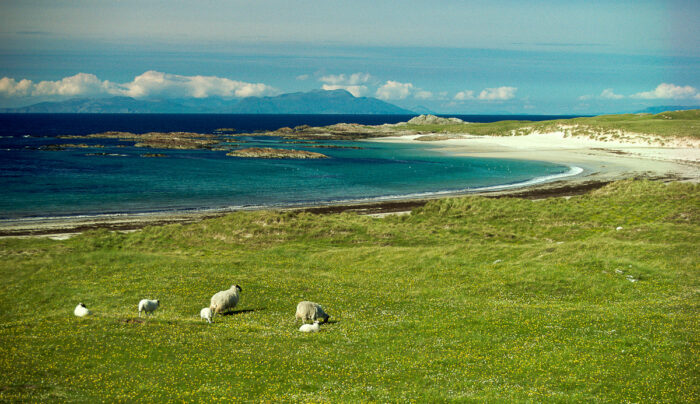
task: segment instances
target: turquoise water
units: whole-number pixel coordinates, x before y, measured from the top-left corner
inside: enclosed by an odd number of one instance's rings
[[[520,183],[537,178],[563,174],[569,171],[568,167],[542,162],[456,157],[447,155],[431,145],[333,141],[320,142],[325,145],[354,146],[362,149],[331,148],[315,149],[303,144],[287,144],[288,140],[261,136],[247,136],[242,147],[260,146],[290,148],[321,152],[331,158],[315,160],[290,160],[248,159],[226,156],[224,151],[177,150],[156,150],[117,146],[132,143],[113,140],[59,140],[64,143],[88,143],[108,145],[104,148],[55,151],[37,150],[30,148],[42,144],[61,143],[51,135],[47,137],[27,137],[19,134],[4,138],[3,148],[0,152],[0,185],[3,191],[0,200],[0,218],[11,218],[206,209],[219,209],[264,206],[272,207],[354,200],[399,198],[409,195],[449,192]],[[143,158],[142,153],[165,153],[166,158]],[[57,133],[71,133],[69,127]],[[107,153],[95,156],[88,153]],[[83,132],[94,132],[87,127]]]

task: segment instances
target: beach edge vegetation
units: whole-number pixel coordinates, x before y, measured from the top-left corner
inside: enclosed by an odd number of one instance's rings
[[[527,135],[534,133],[544,133],[562,131],[568,135],[589,137],[601,140],[614,140],[622,138],[627,134],[655,135],[664,138],[685,138],[700,139],[700,109],[691,110],[662,112],[658,114],[622,114],[539,121],[517,121],[511,120],[486,123],[465,123],[408,125],[402,126],[403,129],[420,133],[438,134],[442,133],[499,136]]]

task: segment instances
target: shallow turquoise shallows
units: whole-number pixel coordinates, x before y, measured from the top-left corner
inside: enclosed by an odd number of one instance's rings
[[[154,150],[131,147],[133,143],[101,139],[62,141],[75,143],[82,142],[107,146],[99,149],[68,149],[61,151],[36,150],[33,145],[57,143],[57,138],[14,136],[5,138],[0,153],[0,218],[45,217],[50,216],[205,209],[219,209],[254,206],[268,206],[273,207],[355,200],[396,198],[411,195],[450,192],[520,183],[538,178],[561,175],[571,171],[569,167],[543,162],[453,157],[428,144],[402,144],[367,142],[323,141],[323,145],[361,148],[311,148],[319,144],[289,144],[287,140],[273,137],[247,136],[242,146],[280,147],[320,152],[331,158],[314,160],[295,160],[248,159],[226,156],[226,151],[188,150]],[[168,157],[147,158],[141,156],[145,153],[162,153]]]

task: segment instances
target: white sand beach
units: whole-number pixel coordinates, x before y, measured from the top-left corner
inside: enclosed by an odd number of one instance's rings
[[[595,140],[590,138],[566,136],[562,131],[550,133],[537,133],[521,136],[477,136],[465,134],[450,136],[450,139],[425,142],[440,148],[442,152],[463,156],[520,159],[546,161],[585,169],[581,174],[567,178],[568,181],[609,181],[643,176],[653,178],[667,177],[685,181],[700,182],[700,141],[692,139],[683,139],[660,142],[641,135],[626,134],[626,141],[611,141]],[[388,137],[372,140],[382,142],[418,142],[417,138],[424,135],[408,135],[406,136]]]

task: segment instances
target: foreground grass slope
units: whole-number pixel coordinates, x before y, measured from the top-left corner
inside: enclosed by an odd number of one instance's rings
[[[489,400],[504,401],[696,402],[700,401],[699,306],[700,185],[626,181],[613,184],[585,196],[536,201],[471,197],[438,200],[409,215],[379,219],[351,214],[317,215],[289,212],[242,212],[195,224],[154,227],[126,235],[97,230],[62,242],[42,239],[1,239],[0,332],[0,399],[42,401],[188,400],[389,401]],[[196,317],[213,293],[235,283],[243,285],[242,299],[234,314],[217,318],[211,326]],[[317,335],[300,334],[293,318],[296,302],[307,299],[323,303],[332,317]],[[162,306],[151,319],[136,322],[136,304],[140,298],[160,298]],[[81,300],[96,314],[89,318],[75,318],[71,311]]]
[[[406,125],[401,128],[427,133],[466,133],[477,135],[507,136],[514,135],[525,135],[535,132],[546,132],[563,130],[573,135],[579,135],[597,138],[615,139],[623,136],[617,131],[659,136],[663,138],[675,137],[700,139],[700,110],[687,110],[658,113],[654,115],[650,114],[624,114],[541,121],[503,121],[488,123],[453,124],[445,125]]]

